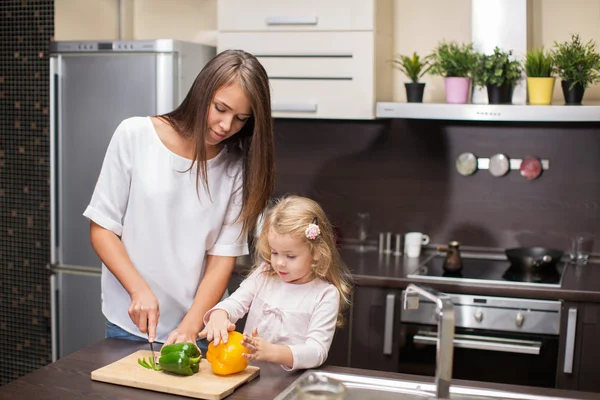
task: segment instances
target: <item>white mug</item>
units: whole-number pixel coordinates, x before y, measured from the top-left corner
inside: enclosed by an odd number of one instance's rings
[[[415,258],[420,256],[421,246],[428,244],[430,240],[429,236],[420,232],[410,232],[405,235],[405,242],[404,251],[408,258]]]

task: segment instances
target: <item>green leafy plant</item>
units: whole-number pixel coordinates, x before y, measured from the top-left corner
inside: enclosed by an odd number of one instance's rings
[[[577,84],[581,85],[585,88],[594,83],[600,81],[600,56],[595,49],[595,42],[591,40],[583,44],[578,34],[573,34],[570,41],[560,43],[554,42],[554,48],[552,52],[552,56],[558,73],[562,80],[570,82],[570,90]]]
[[[426,74],[432,67],[430,63],[431,56],[429,55],[422,58],[414,51],[412,57],[400,54],[396,55],[393,61],[394,67],[398,69],[402,72],[414,83],[418,83],[420,78]]]
[[[555,69],[551,52],[545,52],[543,48],[536,50],[531,50],[527,52],[523,67],[528,77],[537,77],[541,78],[546,77],[552,77]]]
[[[434,50],[431,56],[431,69],[432,73],[446,77],[470,77],[476,59],[472,44],[459,44],[455,42],[449,42],[441,41]]]
[[[474,85],[484,87],[488,85],[492,85],[501,86],[505,84],[514,85],[521,77],[522,70],[519,62],[515,60],[511,60],[512,50],[506,52],[495,46],[493,54],[488,55],[480,53],[476,55],[477,60],[473,71]]]

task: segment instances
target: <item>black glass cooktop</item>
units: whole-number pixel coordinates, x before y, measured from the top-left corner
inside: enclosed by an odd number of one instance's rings
[[[461,271],[456,273],[451,273],[444,271],[443,266],[445,256],[441,255],[436,255],[431,257],[420,265],[416,270],[408,274],[408,277],[412,278],[428,280],[455,280],[484,283],[507,284],[512,284],[532,286],[543,286],[560,287],[562,276],[565,266],[565,262],[560,262],[555,266],[551,268],[546,268],[539,272],[525,272],[512,267],[509,261],[505,259],[499,260],[462,258],[463,267]]]

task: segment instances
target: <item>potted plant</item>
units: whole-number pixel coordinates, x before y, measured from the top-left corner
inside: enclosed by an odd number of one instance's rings
[[[552,54],[557,73],[561,79],[561,84],[566,104],[571,105],[581,105],[585,90],[588,86],[600,80],[600,56],[595,49],[595,44],[592,39],[586,43],[582,43],[578,34],[573,34],[570,41],[562,43],[554,42],[554,48]]]
[[[459,44],[455,42],[446,42],[442,41],[435,49],[431,57],[431,72],[444,77],[446,100],[447,103],[458,103],[463,104],[468,102],[471,80],[471,75],[475,59],[475,56],[472,44]]]
[[[395,57],[393,61],[395,67],[405,74],[412,81],[405,83],[407,102],[414,103],[421,103],[423,100],[423,96],[425,85],[425,83],[419,82],[419,79],[427,73],[431,69],[431,65],[429,61],[431,57],[430,55],[422,58],[414,51],[412,57],[400,54]]]
[[[552,56],[549,52],[545,52],[543,48],[537,50],[531,50],[527,52],[523,67],[527,76],[527,87],[529,100],[529,104],[536,105],[550,105],[552,101],[552,97],[556,78],[552,76],[554,72],[554,64]]]
[[[473,77],[475,85],[481,87],[486,87],[488,96],[489,104],[510,104],[512,101],[512,92],[515,84],[521,77],[522,72],[520,63],[515,60],[511,60],[512,54],[512,50],[506,52],[495,46],[493,53],[488,55],[484,54],[478,54],[473,73]]]

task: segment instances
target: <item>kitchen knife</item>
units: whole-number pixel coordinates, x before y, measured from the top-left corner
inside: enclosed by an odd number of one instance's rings
[[[154,369],[156,366],[156,362],[155,353],[153,347],[153,342],[149,342],[152,353],[151,365]],[[148,339],[149,341],[149,338]]]

